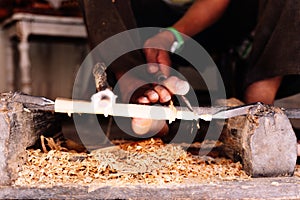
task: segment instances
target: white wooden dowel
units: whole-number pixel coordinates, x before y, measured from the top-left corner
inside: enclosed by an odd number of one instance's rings
[[[112,104],[112,106],[108,108],[100,107],[95,107],[92,102],[88,101],[76,100],[57,98],[55,101],[55,112],[72,114],[73,113],[99,114],[106,114],[114,116],[126,117],[143,118],[147,119],[164,120],[169,120],[170,123],[176,119],[192,120],[196,120],[201,117],[188,110],[177,110],[177,111],[166,106],[145,105],[133,104],[122,104],[118,103]]]

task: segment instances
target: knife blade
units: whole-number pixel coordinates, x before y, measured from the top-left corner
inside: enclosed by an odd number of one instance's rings
[[[232,107],[228,107],[220,110],[215,113],[212,114],[212,118],[217,119],[226,119],[238,116],[240,116],[248,114],[249,110],[254,107],[259,107],[264,105],[260,102],[257,102],[255,103],[244,105]]]
[[[300,108],[282,108],[282,109],[286,116],[290,119],[300,119]]]

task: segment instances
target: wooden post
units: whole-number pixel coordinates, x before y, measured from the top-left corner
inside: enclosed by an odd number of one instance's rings
[[[253,177],[264,177],[285,176],[289,176],[293,175],[297,158],[297,140],[294,132],[288,118],[287,117],[280,108],[263,105],[249,110],[249,114],[246,116],[241,116],[228,119],[225,127],[223,130],[220,140],[224,143],[223,152],[230,158],[235,161],[240,161],[243,163],[244,169],[247,173]]]
[[[55,115],[51,112],[41,111],[37,109],[31,109],[28,103],[27,96],[30,100],[31,96],[24,95],[16,93],[2,93],[0,96],[0,167],[0,185],[10,185],[17,177],[19,169],[26,159],[26,148],[35,144],[41,134],[50,134],[50,132],[58,132],[61,127],[57,123]],[[26,104],[20,101],[27,101]]]

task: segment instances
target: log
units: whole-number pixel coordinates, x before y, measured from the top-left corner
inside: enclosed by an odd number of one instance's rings
[[[0,185],[10,185],[17,177],[20,166],[25,162],[26,150],[27,147],[34,145],[39,138],[41,134],[45,135],[59,132],[61,129],[56,117],[53,113],[36,109],[39,107],[33,101],[31,106],[28,100],[32,98],[31,96],[25,95],[18,93],[13,93],[4,93],[0,94],[0,129],[1,133],[0,138]]]
[[[247,116],[240,116],[228,119],[227,119],[226,124],[222,132],[220,139],[224,144],[222,149],[223,153],[234,161],[241,161],[247,174],[253,177],[266,177],[289,176],[293,175],[295,169],[297,157],[297,140],[292,127],[287,117],[280,108],[266,105],[261,105],[261,106],[250,109]]]

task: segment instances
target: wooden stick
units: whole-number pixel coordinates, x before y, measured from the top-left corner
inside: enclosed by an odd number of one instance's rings
[[[79,100],[75,100],[60,98],[55,99],[55,112],[66,113],[70,114],[75,113],[98,114],[106,114],[114,116],[139,118],[161,120],[169,120],[170,123],[176,119],[192,120],[196,120],[202,116],[198,115],[192,112],[187,109],[178,110],[174,110],[174,108],[163,106],[154,106],[134,104],[126,104],[116,103],[111,106],[105,107],[100,107],[94,106],[92,102]]]

